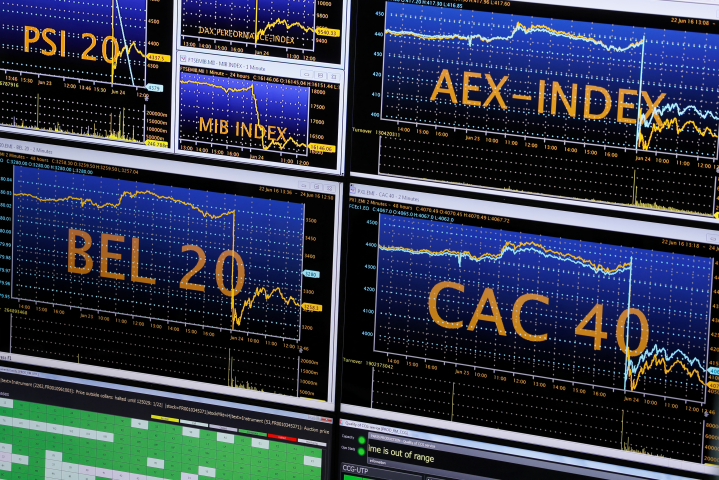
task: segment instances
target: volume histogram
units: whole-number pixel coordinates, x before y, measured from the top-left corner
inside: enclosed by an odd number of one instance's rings
[[[261,151],[267,151],[307,156],[308,150],[310,88],[305,87],[207,75],[200,75],[182,71],[180,75],[180,105],[179,138],[184,141],[195,141],[204,144],[217,144]]]
[[[382,104],[382,118],[387,120],[509,134],[647,151],[668,152],[698,157],[716,158],[719,107],[715,98],[703,85],[716,69],[711,59],[719,44],[715,35],[464,10],[387,2],[385,15]]]
[[[475,227],[381,215],[379,222],[377,277],[377,304],[374,343],[376,351],[474,367],[699,402],[705,399],[707,346],[712,275],[712,259]]]
[[[151,319],[299,340],[301,323],[301,300],[304,209],[300,204],[156,185],[16,167],[14,181],[14,260],[13,298],[87,308]],[[52,278],[52,288],[47,288],[45,278]]]

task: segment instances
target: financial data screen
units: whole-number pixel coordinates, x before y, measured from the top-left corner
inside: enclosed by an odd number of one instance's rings
[[[601,478],[609,480],[627,480],[639,478],[674,480],[684,479],[683,472],[661,473],[649,469],[610,465],[599,461],[588,461],[565,455],[548,454],[540,451],[499,445],[487,442],[434,434],[415,430],[411,427],[383,425],[342,418],[339,427],[340,439],[337,478],[343,480],[470,480],[531,478],[544,479],[572,479]]]
[[[229,1],[207,2],[200,0],[182,0],[181,5],[181,46],[190,49],[212,50],[225,55],[239,54],[265,56],[283,59],[340,64],[344,53],[345,23],[345,5],[343,0],[318,0],[246,1],[241,3]]]
[[[14,360],[91,371],[103,366],[107,374],[228,393],[238,389],[330,402],[334,397],[333,296],[337,184],[305,182],[291,177],[282,183],[275,178],[258,176],[263,183],[237,183],[204,178],[202,190],[191,176],[74,161],[59,157],[0,151],[7,210],[3,231],[8,233],[4,287],[3,350]]]
[[[295,166],[322,172],[335,171],[338,167],[343,149],[343,73],[334,69],[315,67],[310,68],[281,66],[274,62],[255,60],[218,59],[207,54],[187,54],[181,56],[179,69],[178,120],[178,153],[225,161],[241,161],[259,164],[278,164],[282,166]]]
[[[714,0],[112,0],[0,0],[0,480],[501,480],[520,477],[679,480],[708,480],[719,474],[719,9]]]
[[[719,111],[716,83],[719,38],[714,7],[706,7],[705,18],[681,18],[692,8],[667,2],[610,4],[625,11],[605,10],[602,3],[583,8],[526,2],[408,2],[388,0],[355,7],[357,46],[353,51],[353,91],[349,98],[348,156],[353,172],[462,184],[713,216],[718,210],[715,188]],[[658,4],[669,5],[674,14],[656,14],[665,10]]]
[[[266,479],[321,480],[329,479],[329,449],[331,445],[332,423],[329,418],[231,403],[95,381],[87,381],[32,371],[3,368],[0,374],[0,479],[29,478],[95,480],[201,480]]]
[[[719,240],[712,230],[683,227],[668,229],[661,224],[554,211],[352,184],[348,210],[348,270],[343,364],[342,402],[359,408],[347,411],[422,424],[429,418],[438,420],[431,425],[503,437],[499,430],[527,434],[516,437],[533,443],[565,446],[600,455],[632,454],[626,458],[663,464],[716,462],[711,446],[715,445],[717,417],[714,402],[718,373],[715,318],[719,308],[713,296],[719,285],[715,271],[719,261]]]

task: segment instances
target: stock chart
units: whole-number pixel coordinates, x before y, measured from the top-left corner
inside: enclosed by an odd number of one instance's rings
[[[346,310],[355,313],[345,326],[344,401],[350,404],[674,458],[695,461],[705,455],[703,437],[713,433],[715,382],[710,366],[716,364],[711,320],[719,306],[712,304],[717,254],[713,245],[555,225],[535,221],[437,209],[350,198],[349,249],[357,253],[349,258],[347,268],[357,274],[348,278]]]
[[[306,166],[336,168],[338,132],[333,121],[338,116],[339,100],[338,85],[220,71],[211,71],[183,66],[180,71],[179,112],[179,148],[185,151],[246,158]]]
[[[379,221],[379,255],[377,265],[377,316],[374,333],[376,351],[545,377],[703,402],[713,260],[703,258],[511,232],[381,215]],[[534,302],[523,308],[522,330],[509,332],[510,321],[517,327],[516,302],[525,292],[530,281],[539,296],[525,298]],[[576,339],[577,314],[595,323],[581,331],[589,339]],[[617,348],[602,346],[608,332],[619,332]],[[425,292],[436,292],[431,297],[430,318],[426,318]],[[629,355],[626,345],[639,345],[636,354]],[[443,323],[435,318],[472,319]],[[397,304],[402,302],[407,311],[400,313]],[[582,345],[593,345],[589,351],[576,347]],[[447,239],[444,245],[438,245],[438,239]],[[682,325],[682,331],[676,331],[673,325]],[[439,274],[447,280],[437,283]]]
[[[545,18],[535,6],[499,7],[489,10],[430,6],[389,1],[383,9],[356,13],[360,32],[374,32],[371,45],[355,53],[355,88],[353,96],[352,170],[467,184],[710,215],[717,211],[713,189],[719,133],[719,105],[712,89],[706,87],[715,71],[719,36],[713,33],[709,21],[688,24],[683,19],[613,13],[610,21],[606,13],[572,8],[555,8],[558,18]]]
[[[0,30],[3,52],[0,64],[5,72],[2,84],[0,125],[85,137],[168,148],[172,84],[171,86],[172,30],[165,27],[172,22],[171,3],[140,0],[117,0],[108,4],[93,2],[80,4],[59,0],[35,0],[29,3],[7,0],[0,3],[0,10],[6,20]]]
[[[329,365],[327,359],[331,312],[331,270],[333,197],[253,185],[206,181],[210,190],[197,190],[189,178],[136,171],[124,175],[100,176],[90,167],[82,173],[57,171],[36,160],[32,164],[10,161],[12,170],[12,257],[13,273],[8,293],[17,305],[6,327],[10,331],[11,353],[88,364],[167,377],[326,400]],[[326,249],[323,256],[315,252],[318,245]]]
[[[75,174],[16,167],[14,177],[13,297],[24,300],[70,305],[201,326],[210,326],[299,340],[301,299],[304,208],[301,204],[228,195],[96,177],[78,179]],[[178,292],[170,293],[167,288],[157,289],[157,285],[170,283],[184,270]],[[55,288],[47,289],[46,278],[53,278]],[[128,299],[118,305],[117,295]],[[183,231],[178,230],[177,221],[183,222]],[[43,255],[48,252],[56,252],[54,258]],[[37,263],[41,255],[49,261]],[[211,239],[209,243],[200,242],[201,238]]]
[[[319,0],[291,0],[271,1],[263,0],[235,2],[208,2],[201,0],[183,0],[182,5],[181,33],[183,46],[220,51],[224,53],[238,53],[264,55],[295,60],[314,61],[339,64],[342,60],[343,2]]]

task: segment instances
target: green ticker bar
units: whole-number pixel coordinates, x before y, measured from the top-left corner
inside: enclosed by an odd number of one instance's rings
[[[267,434],[265,433],[253,431],[248,430],[238,429],[238,433],[242,433],[250,435],[267,437]]]

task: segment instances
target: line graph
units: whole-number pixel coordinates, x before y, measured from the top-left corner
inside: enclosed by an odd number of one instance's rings
[[[256,28],[254,38],[256,44],[259,39],[265,36],[269,31],[273,29],[279,25],[284,26],[287,31],[291,30],[294,26],[306,33],[314,32],[314,28],[310,27],[306,27],[297,21],[290,23],[286,20],[277,18],[275,21],[266,24],[263,28],[259,29]]]
[[[16,167],[14,185],[13,294],[15,298],[82,307],[148,318],[296,339],[300,333],[304,208],[301,204],[91,177]],[[52,278],[51,288],[43,281]]]
[[[273,298],[276,293],[279,296],[286,306],[294,305],[296,307],[300,308],[301,306],[300,302],[292,296],[285,297],[280,287],[273,288],[268,292],[267,287],[256,287],[253,295],[244,300],[239,315],[234,306],[234,294],[232,299],[233,303],[232,312],[233,318],[233,329],[236,327],[241,327],[241,323],[246,309],[248,310],[252,308],[257,298],[263,298],[266,302]]]
[[[706,385],[705,380],[706,369],[702,364],[703,362],[697,358],[689,358],[685,353],[678,349],[669,354],[665,348],[660,348],[655,344],[650,350],[646,350],[641,354],[636,362],[629,359],[627,361],[627,368],[625,374],[625,385],[628,383],[630,390],[636,390],[640,382],[641,376],[654,367],[661,365],[663,368],[664,374],[668,374],[677,366],[681,367],[690,379],[694,379],[703,385]]]
[[[199,38],[210,38],[263,46],[275,46],[293,50],[315,50],[315,14],[316,6],[314,0],[283,0],[277,1],[243,0],[239,2],[217,2],[209,3],[198,0],[185,0],[182,4],[182,34]]]
[[[485,228],[380,215],[379,225],[376,310],[374,340],[375,351],[562,380],[647,394],[697,401],[704,401],[712,271],[712,259]]]
[[[705,121],[708,117],[715,121],[719,121],[719,117],[713,111],[709,110],[703,111],[692,105],[687,106],[683,108],[676,103],[659,106],[654,109],[660,118],[669,111],[676,110],[676,116],[682,116],[691,111]],[[651,126],[651,119],[648,119],[647,112],[641,114],[641,123],[646,127]]]
[[[180,72],[180,105],[179,136],[181,140],[189,140],[261,150],[302,155],[308,155],[309,104],[310,88],[304,87]]]
[[[612,275],[626,271],[631,267],[631,262],[620,264],[613,268],[609,268],[572,254],[556,251],[534,242],[524,242],[516,244],[511,242],[506,242],[498,254],[486,253],[476,256],[468,251],[461,252],[448,249],[434,252],[427,249],[415,250],[405,247],[396,247],[379,245],[380,250],[387,251],[402,251],[414,255],[426,255],[435,257],[450,256],[455,256],[458,261],[458,266],[461,267],[462,258],[467,258],[478,263],[484,260],[493,261],[501,260],[508,251],[515,254],[531,251],[538,253],[546,258],[554,258],[560,260],[566,260],[576,264],[591,268],[596,273],[600,272],[607,275]]]
[[[652,139],[655,133],[661,132],[666,129],[670,131],[674,128],[677,135],[681,134],[683,131],[691,126],[695,132],[699,134],[702,137],[710,137],[717,138],[717,134],[712,131],[708,126],[701,129],[693,120],[689,120],[680,126],[678,118],[673,118],[665,120],[660,123],[654,123],[649,126],[651,130],[647,138],[641,131],[639,134],[638,142],[641,149],[648,150],[652,144]]]
[[[528,28],[518,21],[511,34],[504,36],[500,36],[486,37],[481,34],[467,35],[456,34],[442,35],[427,35],[410,31],[397,31],[388,29],[384,32],[392,36],[408,36],[426,40],[462,40],[467,41],[470,47],[475,39],[485,43],[491,43],[495,41],[505,41],[512,40],[517,33],[521,32],[525,34],[529,34],[537,32],[546,33],[552,36],[584,41],[601,47],[608,51],[621,52],[643,46],[644,39],[631,43],[625,47],[618,47],[614,45],[609,45],[602,41],[588,36],[573,34],[572,33],[554,29],[545,25],[531,25]]]
[[[713,67],[701,68],[719,48],[717,35],[514,15],[387,2],[385,14],[381,109],[381,118],[388,121],[464,129],[468,131],[491,132],[612,147],[716,158],[719,122],[716,94],[704,88],[710,76],[716,74]]]
[[[61,0],[33,0],[29,3],[12,0],[3,0],[0,4],[0,12],[6,20],[0,28],[0,42],[5,46],[0,61],[0,66],[5,69],[62,78],[68,77],[120,85],[144,87],[146,82],[147,32],[147,0],[115,0],[108,3],[92,2],[74,3]]]

